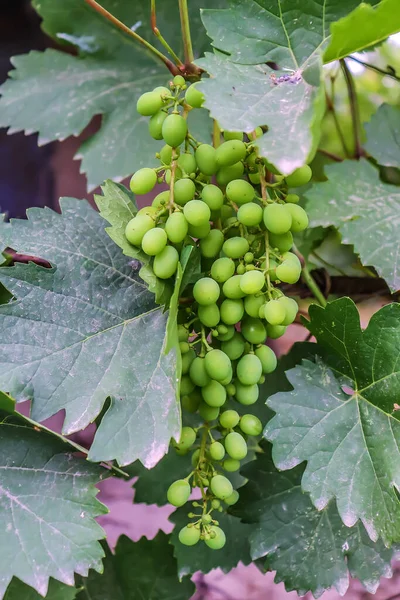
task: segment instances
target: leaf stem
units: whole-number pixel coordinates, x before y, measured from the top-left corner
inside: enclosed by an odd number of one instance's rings
[[[332,115],[334,122],[344,153],[345,157],[349,157],[350,155],[339,121],[337,113],[335,108],[334,101],[334,80],[335,79],[331,78],[331,98],[326,92],[326,101],[328,110]]]
[[[368,69],[373,70],[382,75],[390,77],[400,83],[400,77],[396,73],[393,67],[388,66],[386,70],[361,60],[357,58],[350,54],[347,58],[348,58],[354,61]]]
[[[182,36],[184,45],[185,61],[187,63],[192,63],[194,59],[193,49],[192,45],[190,28],[188,8],[187,0],[179,0],[179,9],[181,22]]]
[[[176,65],[183,66],[183,63],[161,34],[156,24],[156,0],[151,0],[151,24],[152,30],[154,34],[167,51],[175,61]]]
[[[325,298],[312,275],[311,274],[306,264],[304,256],[300,253],[295,245],[293,245],[293,249],[295,253],[298,257],[302,265],[302,269],[303,279],[307,286],[314,296],[320,305],[325,308],[327,304],[327,302]]]
[[[336,162],[342,162],[343,160],[341,157],[324,149],[320,148],[316,151],[330,158]]]
[[[354,136],[355,154],[355,158],[359,159],[364,153],[361,144],[361,126],[359,109],[357,95],[354,80],[345,60],[341,58],[340,62],[346,83],[349,99],[350,109],[352,117]]]
[[[85,0],[85,2],[91,6],[95,10],[114,25],[134,39],[134,40],[142,45],[160,60],[161,60],[173,75],[179,74],[180,72],[177,66],[169,59],[151,44],[123,23],[108,11],[95,0]]]

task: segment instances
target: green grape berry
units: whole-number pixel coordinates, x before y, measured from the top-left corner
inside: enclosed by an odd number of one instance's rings
[[[215,442],[212,442],[209,448],[209,452],[212,459],[216,461],[219,461],[223,459],[225,455],[225,450],[224,445],[217,441],[213,441]]]
[[[258,382],[262,374],[262,365],[260,359],[254,354],[247,354],[242,357],[238,362],[236,371],[238,379],[243,385],[252,385]]]
[[[206,371],[205,364],[205,359],[201,357],[196,357],[191,364],[189,371],[190,378],[195,385],[199,387],[202,387],[208,384],[212,380],[209,376]]]
[[[186,178],[182,178],[175,182],[174,189],[174,201],[179,205],[184,206],[188,202],[194,198],[195,192],[196,190],[194,182],[190,179]]]
[[[190,427],[184,426],[181,431],[181,436],[179,442],[174,445],[179,449],[185,450],[190,448],[195,443],[196,439],[196,432]]]
[[[236,460],[243,460],[247,455],[248,450],[246,442],[240,433],[234,432],[230,432],[225,438],[225,448],[230,457]]]
[[[174,247],[170,246],[166,246],[160,253],[155,256],[153,265],[153,269],[156,276],[162,279],[167,279],[173,275],[176,271],[178,265],[179,259],[179,255],[177,251]]]
[[[268,324],[267,327],[267,331],[268,337],[272,339],[276,339],[280,338],[284,334],[286,330],[286,326],[280,325],[274,325]]]
[[[305,210],[300,206],[296,204],[286,204],[286,209],[290,212],[292,219],[291,232],[300,232],[304,230],[308,227],[309,222],[307,214]]]
[[[244,320],[241,326],[241,330],[242,334],[247,341],[252,344],[261,344],[265,342],[267,335],[267,333],[264,325],[260,319],[250,317]]]
[[[296,204],[298,203],[300,199],[298,195],[296,194],[291,193],[286,196],[285,200],[287,203],[291,203]]]
[[[218,349],[213,349],[206,354],[205,359],[205,364],[208,375],[213,379],[219,382],[227,378],[231,370],[231,361],[227,355],[222,351]]]
[[[158,209],[159,209],[167,204],[168,204],[170,196],[170,190],[166,190],[156,195],[152,202],[152,206]]]
[[[156,112],[150,119],[149,124],[149,132],[152,137],[157,140],[162,140],[162,126],[164,122],[168,115],[164,110]]]
[[[246,295],[241,288],[240,282],[241,282],[242,275],[235,275],[230,278],[223,284],[222,291],[226,298],[235,299],[242,298]]]
[[[214,175],[217,171],[216,150],[211,145],[207,144],[202,144],[196,149],[195,154],[196,162],[200,170],[204,175],[209,176]]]
[[[190,484],[185,480],[181,479],[174,482],[169,487],[167,492],[167,496],[168,502],[174,506],[179,507],[183,506],[188,500],[190,496],[191,490]]]
[[[211,479],[210,486],[211,490],[215,497],[221,500],[223,500],[231,495],[233,491],[233,487],[230,481],[225,476],[221,475],[216,475]]]
[[[150,216],[146,215],[139,215],[130,220],[127,225],[125,229],[125,235],[128,241],[132,244],[136,246],[140,246],[145,234],[152,229],[155,228],[155,221]]]
[[[178,538],[181,543],[186,546],[194,546],[199,542],[201,533],[199,528],[193,526],[191,527],[185,526],[179,531]]]
[[[201,193],[201,197],[204,202],[209,206],[210,210],[214,211],[216,210],[220,210],[223,204],[224,198],[223,193],[219,187],[213,184],[209,184],[204,186]]]
[[[187,88],[185,95],[185,102],[194,108],[201,108],[205,100],[204,94],[197,88],[197,84],[195,83]]]
[[[218,339],[220,342],[224,342],[230,340],[234,335],[235,331],[235,327],[232,325],[226,325],[222,323],[220,323],[217,328],[219,333]]]
[[[241,357],[244,352],[245,348],[245,341],[241,333],[235,331],[235,332],[230,340],[223,342],[222,341],[221,350],[226,353],[231,360],[236,360]]]
[[[191,348],[190,347],[189,351],[182,355],[182,374],[187,374],[189,371],[191,363],[192,363],[196,356],[195,351]]]
[[[217,163],[219,167],[225,167],[230,166],[244,159],[246,155],[246,146],[242,141],[238,140],[231,140],[223,143],[217,148],[216,153]]]
[[[173,212],[168,218],[165,225],[165,231],[168,238],[172,243],[177,244],[181,243],[185,238],[188,232],[188,224],[186,219],[182,212]]]
[[[208,547],[214,550],[218,550],[224,547],[226,542],[226,538],[225,534],[222,529],[217,526],[210,526],[210,537],[206,538],[205,542]]]
[[[291,259],[283,261],[280,265],[277,266],[276,271],[276,275],[279,280],[283,282],[292,284],[296,283],[299,279],[301,274],[301,268],[295,263]]]
[[[225,471],[230,472],[235,472],[239,470],[240,468],[240,462],[239,460],[229,457],[224,460],[222,465]]]
[[[249,243],[246,238],[238,237],[232,237],[224,242],[222,249],[226,256],[233,259],[237,259],[243,257],[249,250]]]
[[[157,182],[157,175],[154,169],[148,168],[142,168],[135,173],[132,177],[130,181],[130,188],[133,193],[139,195],[143,195],[148,193],[152,191]]]
[[[151,116],[157,113],[161,108],[163,104],[163,100],[160,93],[156,91],[148,92],[141,95],[138,100],[136,106],[137,112],[143,116]]]
[[[250,316],[254,318],[258,318],[260,307],[264,306],[265,300],[264,295],[260,294],[261,295],[247,295],[244,300],[244,304],[245,312]]]
[[[231,258],[223,257],[216,260],[213,264],[211,268],[211,275],[213,279],[219,283],[223,283],[233,276],[235,269],[235,263]]]
[[[187,134],[187,124],[185,119],[181,115],[172,113],[168,116],[163,123],[162,128],[162,136],[164,140],[169,146],[174,147],[180,146],[183,142]]]
[[[307,164],[295,170],[291,175],[285,177],[286,182],[289,187],[299,187],[304,185],[308,183],[312,176],[312,170]]]
[[[200,241],[200,250],[203,257],[209,258],[213,258],[217,256],[220,252],[222,248],[224,241],[224,236],[222,232],[218,229],[212,229],[208,235]]]
[[[229,182],[226,188],[226,195],[229,200],[240,206],[250,202],[254,199],[255,193],[254,187],[250,183],[245,180],[241,179],[237,179]]]
[[[184,207],[183,211],[188,223],[194,226],[201,226],[209,222],[211,214],[210,210],[207,204],[200,200],[190,200]]]
[[[204,401],[200,403],[199,408],[198,410],[200,415],[205,421],[209,422],[213,421],[217,419],[219,415],[220,409],[219,407],[213,407],[209,405],[205,402]]]
[[[262,365],[262,369],[263,373],[268,374],[272,372],[276,369],[277,363],[277,359],[275,354],[272,349],[265,345],[255,349],[255,354],[259,359]]]
[[[292,218],[290,213],[285,205],[275,203],[267,205],[264,209],[263,217],[264,223],[267,229],[271,232],[277,234],[283,234],[289,231],[292,225]]]
[[[221,319],[226,325],[234,325],[239,322],[242,318],[244,313],[244,307],[242,299],[225,299],[222,303],[220,307],[220,311]]]
[[[238,162],[230,166],[220,168],[217,172],[216,177],[218,185],[222,186],[226,186],[230,182],[238,179],[243,175],[244,171],[244,165],[242,162]]]
[[[236,504],[239,499],[239,494],[237,490],[234,490],[231,495],[227,498],[225,498],[224,502],[229,506],[234,506],[232,505]]]
[[[222,427],[226,429],[233,429],[239,423],[240,417],[237,411],[229,409],[220,414],[219,421]]]
[[[281,252],[287,252],[292,248],[293,244],[293,237],[291,232],[287,231],[286,233],[280,234],[269,233],[269,243],[272,248],[277,248]]]
[[[253,404],[258,401],[259,393],[259,387],[257,384],[249,385],[243,385],[240,381],[236,381],[235,385],[236,389],[236,399],[240,404],[248,406]]]
[[[216,303],[220,295],[220,288],[218,284],[214,279],[207,277],[203,277],[196,282],[193,289],[193,295],[195,300],[201,305],[207,306]]]
[[[264,274],[260,271],[252,270],[246,272],[241,278],[240,283],[240,287],[242,291],[246,294],[251,295],[255,294],[261,291],[265,284],[265,279]]]
[[[221,407],[225,403],[226,399],[226,392],[225,388],[222,384],[212,379],[209,383],[202,388],[202,395],[204,400],[209,406],[214,407]]]
[[[223,133],[224,139],[226,141],[234,140],[238,140],[243,141],[243,134],[242,132],[230,131],[225,130]]]
[[[186,153],[181,154],[177,160],[177,164],[180,169],[188,175],[195,173],[197,169],[197,165],[195,157],[189,152],[184,152]]]
[[[265,304],[264,311],[264,318],[272,325],[281,325],[285,319],[286,315],[284,304],[278,300],[271,300]]]
[[[251,414],[246,414],[241,417],[240,422],[240,428],[245,434],[253,436],[257,436],[261,434],[263,428],[261,422],[259,418]]]
[[[220,312],[219,307],[215,304],[211,304],[213,305],[201,306],[198,307],[198,316],[202,324],[210,328],[216,327],[220,321]]]
[[[281,324],[287,326],[294,322],[298,312],[298,305],[296,301],[292,298],[286,296],[282,296],[277,300],[284,306],[286,315],[284,319]]]
[[[250,202],[241,206],[240,207],[237,214],[238,221],[247,227],[251,227],[259,225],[263,219],[263,208],[254,202]]]
[[[189,235],[196,239],[200,239],[200,240],[208,236],[211,230],[210,223],[207,221],[201,225],[195,226],[191,224],[189,224]]]
[[[165,145],[160,151],[160,159],[162,163],[166,165],[170,165],[172,161],[172,154],[173,150],[171,146],[167,145]]]

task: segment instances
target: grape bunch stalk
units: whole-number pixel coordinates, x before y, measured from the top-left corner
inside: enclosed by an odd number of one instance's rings
[[[257,140],[264,133],[261,127],[250,133],[218,130],[214,146],[199,142],[188,132],[187,117],[190,111],[201,107],[205,99],[197,84],[187,85],[185,79],[178,74],[168,87],[159,87],[142,95],[137,102],[138,113],[149,118],[149,132],[152,137],[165,143],[156,156],[161,164],[156,168],[142,168],[133,175],[130,184],[133,194],[147,194],[158,184],[166,183],[170,188],[157,194],[150,207],[142,208],[126,227],[125,235],[130,244],[140,248],[151,258],[155,275],[162,280],[172,278],[176,272],[183,248],[188,245],[198,246],[201,256],[201,278],[184,290],[185,296],[179,300],[178,331],[182,365],[180,392],[183,411],[198,414],[200,427],[183,426],[179,442],[173,442],[177,453],[184,454],[191,452],[192,470],[189,476],[172,483],[167,492],[168,501],[178,508],[188,503],[193,488],[200,489],[201,499],[191,503],[198,513],[188,512],[189,523],[179,532],[180,543],[191,546],[202,540],[212,549],[221,549],[227,541],[216,516],[239,499],[239,494],[228,477],[238,470],[248,453],[248,440],[263,433],[260,418],[245,411],[259,399],[259,386],[276,367],[276,355],[266,344],[266,340],[279,338],[296,318],[298,307],[296,301],[282,293],[279,283],[295,284],[301,276],[301,262],[293,251],[293,232],[303,231],[309,225],[306,213],[298,203],[300,197],[288,190],[306,184],[312,177],[311,167],[304,165],[285,178],[258,153]]]

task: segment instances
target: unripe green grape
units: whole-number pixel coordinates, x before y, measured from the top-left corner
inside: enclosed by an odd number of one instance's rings
[[[263,373],[269,374],[275,370],[277,365],[277,359],[275,354],[272,349],[265,345],[263,345],[255,350],[255,354],[259,359],[262,365],[262,369]]]
[[[209,184],[204,186],[201,193],[202,200],[209,206],[210,210],[217,210],[221,209],[224,200],[224,196],[220,188],[213,184]]]
[[[174,75],[173,82],[174,86],[178,86],[181,87],[187,84],[184,78],[180,75],[176,75],[175,77]]]
[[[137,112],[143,116],[151,116],[158,112],[161,108],[163,104],[163,100],[160,93],[154,91],[152,92],[147,92],[141,95],[138,100],[136,106]]]
[[[199,408],[198,410],[200,415],[204,420],[208,422],[213,421],[217,419],[219,415],[220,409],[219,407],[212,407],[210,406],[205,402],[204,401],[200,403]]]
[[[187,124],[185,119],[181,115],[172,113],[165,120],[162,127],[162,135],[165,142],[170,146],[175,147],[180,146],[183,142],[187,134]]]
[[[190,85],[186,91],[185,96],[185,102],[194,108],[201,108],[205,100],[204,94],[199,90],[198,90],[195,82],[194,84]]]
[[[221,220],[225,223],[229,218],[234,217],[235,217],[236,213],[234,209],[230,205],[224,204],[223,205],[220,212],[221,216]]]
[[[226,458],[222,464],[222,466],[226,472],[235,472],[239,470],[240,468],[240,461],[236,459],[234,459],[230,457],[231,458]]]
[[[191,364],[189,372],[190,378],[195,385],[199,387],[202,387],[208,384],[212,380],[207,373],[205,367],[205,359],[201,357],[196,357]]]
[[[254,187],[250,183],[245,180],[241,179],[237,179],[229,182],[226,188],[226,195],[229,200],[240,206],[250,202],[254,199],[255,193]]]
[[[233,375],[233,371],[232,367],[231,367],[228,374],[227,375],[224,379],[219,382],[225,387],[231,383]]]
[[[205,358],[205,362],[206,370],[209,376],[219,382],[225,379],[229,374],[231,370],[231,362],[228,356],[222,351],[218,349],[213,349],[206,354]]]
[[[265,134],[264,133],[263,129],[259,126],[254,130],[257,139],[261,137]]]
[[[152,202],[152,206],[158,209],[165,205],[169,202],[170,191],[168,190],[167,190],[160,193],[154,198]]]
[[[292,233],[289,231],[283,234],[279,234],[269,233],[269,243],[272,248],[277,248],[281,252],[285,252],[291,249],[293,245],[293,238]]]
[[[181,169],[178,167],[176,167],[175,172],[175,183],[182,178],[183,175]],[[169,185],[170,185],[172,176],[171,171],[170,169],[165,172],[165,182]]]
[[[246,272],[246,268],[244,264],[243,265],[242,263],[237,266],[236,271],[238,275],[242,275]],[[244,297],[244,294],[243,295]]]
[[[181,434],[181,436],[179,442],[175,444],[176,447],[183,450],[191,448],[191,446],[195,443],[196,439],[196,433],[193,428],[189,427],[182,427]]]
[[[190,346],[188,342],[180,342],[179,344],[179,348],[182,355],[190,351]]]
[[[150,216],[146,215],[141,215],[135,217],[129,221],[125,229],[125,235],[128,241],[129,242],[134,245],[139,246],[141,245],[144,235],[151,229],[155,228],[155,222]]]
[[[195,389],[191,394],[181,396],[181,404],[183,409],[192,414],[196,412],[199,406],[199,404],[201,400],[202,399],[197,396]]]
[[[174,189],[174,201],[178,204],[182,206],[194,198],[195,192],[196,190],[194,182],[191,179],[185,178],[179,180],[175,182]]]
[[[245,254],[244,259],[246,263],[252,263],[254,260],[254,254],[251,252],[249,252]]]
[[[184,215],[180,212],[173,212],[168,218],[165,225],[165,230],[166,234],[171,242],[175,244],[181,243],[185,238],[188,232],[188,224]]]
[[[179,342],[183,341],[187,341],[189,336],[189,332],[188,328],[184,325],[183,324],[179,324],[178,327],[178,338]]]
[[[138,211],[136,216],[142,215],[144,214],[153,217],[158,213],[158,209],[156,207],[152,206],[146,206],[144,207],[143,207]]]
[[[299,279],[301,274],[301,268],[290,259],[282,262],[281,264],[277,266],[276,271],[276,275],[279,280],[283,282],[292,284],[296,283]]]
[[[292,219],[291,231],[297,233],[295,232],[300,232],[304,230],[308,227],[309,222],[307,214],[305,210],[300,206],[296,204],[289,204],[291,203],[285,205],[287,210],[290,212]]]
[[[191,527],[185,526],[179,531],[178,538],[181,543],[186,546],[194,546],[199,542],[200,538],[200,529],[195,527]]]
[[[200,250],[203,257],[209,258],[213,258],[219,254],[222,248],[224,241],[224,234],[218,229],[212,229],[207,237],[203,238],[200,242]]]
[[[233,410],[226,410],[220,415],[219,420],[220,423],[223,428],[228,429],[233,429],[239,423],[240,417],[239,413],[237,411]]]
[[[289,260],[299,268],[301,269],[301,265],[302,267],[300,260],[297,255],[292,252],[288,251],[288,252],[283,253],[281,258],[282,258],[283,261]]]
[[[211,505],[214,510],[216,510],[220,508],[221,504],[219,500],[218,499],[214,499],[211,501]]]
[[[209,406],[214,407],[220,407],[224,405],[226,401],[226,392],[225,388],[222,384],[215,380],[211,380],[208,384],[201,388],[203,399]]]
[[[242,298],[246,295],[241,288],[240,282],[241,282],[242,275],[234,275],[227,280],[223,285],[222,290],[226,298],[235,299]]]
[[[259,418],[251,414],[246,414],[241,417],[240,422],[240,428],[245,434],[253,436],[257,436],[261,434],[263,429],[262,424]]]
[[[246,442],[240,433],[234,432],[230,432],[225,438],[225,448],[230,457],[236,460],[240,460],[244,459],[247,455],[248,450]]]
[[[148,168],[143,168],[134,173],[130,181],[130,188],[133,193],[139,195],[143,195],[148,193],[152,191],[157,182],[157,175],[154,169]]]
[[[203,277],[196,282],[193,289],[193,295],[195,300],[201,305],[207,306],[216,303],[220,295],[220,289],[218,283],[214,279],[207,277]]]
[[[254,318],[258,318],[260,308],[265,304],[265,299],[263,295],[247,295],[244,300],[244,304],[245,312],[250,316]]]
[[[197,226],[196,226],[189,224],[189,235],[196,239],[203,239],[208,236],[211,230],[211,228],[210,223],[207,221],[201,225]]]
[[[242,141],[238,140],[231,140],[223,143],[217,148],[216,153],[217,163],[219,167],[224,167],[231,166],[239,161],[243,160],[246,155],[246,146]]]
[[[217,171],[216,178],[218,185],[222,186],[226,186],[230,182],[238,179],[243,175],[244,171],[244,166],[242,162],[238,162],[231,166],[221,168]]]
[[[210,529],[213,536],[204,540],[207,546],[214,550],[218,550],[224,547],[226,542],[226,538],[225,534],[222,529],[217,526],[211,526]]]
[[[285,319],[286,313],[284,306],[279,300],[271,300],[265,304],[264,311],[264,317],[268,322],[269,324],[274,325],[281,325]]]
[[[202,144],[195,150],[195,156],[197,164],[199,169],[204,175],[209,176],[213,175],[217,172],[216,151],[211,145],[207,144]]]
[[[211,444],[209,448],[209,452],[212,459],[218,461],[222,460],[225,455],[225,448],[220,442],[216,441],[212,443]]]
[[[210,210],[207,204],[200,200],[192,200],[184,206],[183,212],[186,218],[189,223],[194,226],[200,226],[204,224],[209,222],[210,216],[211,215]]]
[[[199,447],[198,449],[194,451],[191,457],[191,462],[192,466],[197,468],[198,466],[200,456],[201,452]],[[195,506],[195,502],[191,505]]]
[[[170,485],[167,492],[167,496],[168,502],[174,506],[179,507],[183,506],[188,500],[190,496],[191,490],[190,484],[185,480],[181,479],[174,482]]]
[[[222,249],[225,255],[230,258],[235,259],[241,258],[243,256],[249,251],[249,244],[246,238],[238,237],[233,237],[227,240],[226,240],[224,244]]]
[[[233,487],[230,481],[225,476],[221,475],[217,475],[211,478],[210,487],[212,492],[217,499],[223,500],[231,495],[233,491]]]
[[[284,321],[280,324],[287,326],[294,322],[298,312],[298,305],[296,301],[292,298],[286,296],[282,296],[277,300],[284,306],[286,315]]]
[[[286,326],[280,325],[274,325],[268,324],[267,327],[267,331],[268,337],[272,339],[276,339],[280,338],[284,334],[286,330]]]
[[[164,102],[171,96],[171,92],[170,91],[167,87],[163,86],[158,86],[152,91],[159,93]]]
[[[172,161],[172,152],[173,150],[171,146],[167,145],[165,145],[160,151],[160,159],[162,163],[166,165],[170,165]]]
[[[241,330],[242,334],[246,340],[252,344],[261,344],[265,342],[267,335],[264,325],[260,319],[254,318],[249,318],[242,322]]]
[[[283,234],[290,230],[292,223],[291,213],[287,210],[285,205],[275,203],[267,205],[264,209],[263,217],[264,223],[267,229],[271,232],[277,234]]]
[[[260,359],[254,354],[247,354],[242,357],[238,362],[236,371],[238,380],[244,385],[252,385],[258,382],[262,374],[262,365]]]
[[[219,307],[215,304],[205,306],[198,306],[198,316],[202,324],[210,328],[217,326],[220,321],[220,312]]]
[[[265,279],[264,274],[260,271],[255,270],[251,270],[246,272],[241,278],[240,283],[240,287],[243,293],[248,295],[255,294],[260,291],[264,287],[265,283]]]
[[[265,383],[266,379],[264,375],[262,375],[259,380],[258,383],[258,385],[261,385]]]
[[[252,184],[255,185],[259,184],[261,181],[261,177],[260,173],[256,172],[258,173],[249,173],[249,175],[248,176]]]
[[[249,385],[243,385],[240,381],[236,381],[235,385],[236,389],[236,399],[240,404],[248,406],[253,404],[258,401],[259,393],[259,387],[257,384]]]
[[[228,357],[232,360],[236,360],[241,357],[245,349],[245,341],[241,333],[235,331],[234,335],[230,340],[223,342],[221,346],[221,350],[226,353]]]
[[[166,246],[160,253],[155,256],[153,264],[153,270],[156,276],[162,279],[167,279],[173,275],[176,271],[179,260],[179,255],[177,251],[174,247],[170,246]]]
[[[217,328],[217,329],[219,333],[218,339],[220,342],[224,342],[230,340],[233,336],[235,332],[235,329],[233,325],[231,325],[219,324]]]
[[[252,227],[258,225],[262,222],[263,218],[263,211],[262,207],[257,204],[253,202],[251,202],[240,206],[237,215],[237,217],[240,223],[241,223],[247,227]]]
[[[236,388],[234,384],[232,383],[231,383],[226,386],[227,395],[231,397],[235,395],[236,391]]]
[[[216,260],[213,264],[211,268],[211,275],[214,280],[220,283],[223,283],[233,276],[235,269],[235,264],[232,259],[227,257],[223,257]]]
[[[286,182],[289,187],[299,187],[304,185],[308,183],[312,176],[312,170],[307,164],[295,170],[291,175],[285,177]]]
[[[296,194],[291,193],[286,196],[285,201],[288,203],[290,203],[297,204],[301,198]]]
[[[161,110],[155,114],[150,118],[149,125],[149,132],[152,137],[157,140],[162,140],[162,126],[164,122],[168,115],[165,111]]]
[[[223,133],[224,140],[227,141],[234,140],[238,140],[243,141],[243,134],[242,132],[230,131],[225,130]]]
[[[232,505],[236,504],[239,499],[239,494],[237,490],[234,490],[232,494],[227,498],[225,498],[224,502],[229,506],[234,506]]]
[[[183,355],[182,358],[182,374],[185,374],[189,372],[190,366],[196,356],[195,352],[191,347],[190,350]]]
[[[244,307],[242,299],[227,299],[222,302],[220,307],[220,311],[221,319],[225,324],[229,325],[233,325],[237,323],[242,319],[244,312]]]
[[[197,164],[195,158],[191,153],[187,152],[186,152],[182,154],[181,154],[177,160],[177,164],[181,169],[183,171],[188,175],[192,174],[190,173],[195,173],[197,168]]]
[[[150,256],[154,256],[160,253],[165,247],[167,243],[167,235],[165,231],[161,228],[157,227],[146,232],[142,240],[142,248],[145,253]]]
[[[180,386],[180,393],[182,396],[191,394],[194,390],[195,389],[195,385],[191,379],[188,375],[184,375],[181,377]]]

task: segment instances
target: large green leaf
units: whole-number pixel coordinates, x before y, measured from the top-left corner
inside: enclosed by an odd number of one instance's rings
[[[342,596],[348,588],[350,575],[360,580],[371,594],[375,592],[382,576],[388,577],[392,575],[390,563],[396,551],[387,549],[381,541],[372,543],[361,523],[351,528],[344,527],[333,500],[324,510],[317,511],[310,499],[301,489],[301,477],[304,469],[300,466],[286,472],[279,472],[272,463],[270,445],[264,445],[264,454],[258,455],[257,459],[245,467],[243,473],[249,480],[245,487],[241,489],[239,502],[230,510],[246,522],[255,524],[253,531],[250,535],[251,553],[254,560],[266,557],[266,569],[276,571],[275,582],[284,582],[287,591],[296,590],[301,596],[311,591],[316,598],[333,585]]]
[[[381,165],[385,166],[400,167],[400,110],[396,107],[384,103],[372,117],[370,122],[365,125],[365,129],[367,137],[365,148],[377,161]]]
[[[0,445],[1,449],[0,468],[2,473],[0,487],[0,597],[2,598],[13,576],[35,589],[42,595],[46,595],[50,576],[68,585],[74,585],[74,572],[86,576],[90,567],[102,572],[101,558],[105,555],[98,541],[105,534],[94,518],[108,511],[96,498],[97,490],[94,485],[108,472],[73,455],[75,449],[50,433],[33,427],[18,416],[10,414],[13,408],[0,409]],[[54,597],[69,599],[71,595],[60,595]],[[18,584],[11,583],[11,592]]]
[[[177,563],[173,556],[169,538],[165,533],[161,532],[152,540],[142,538],[135,543],[125,536],[119,538],[114,555],[106,548],[105,572],[103,576],[91,571],[88,578],[80,582],[85,590],[78,594],[77,599],[82,600],[92,599],[99,600],[188,600],[194,592],[194,584],[187,578],[179,581],[177,575]]]
[[[400,289],[400,268],[398,234],[400,222],[400,189],[380,181],[378,170],[363,158],[360,162],[348,161],[327,166],[326,171],[329,181],[314,184],[306,194],[308,200],[307,209],[313,227],[335,225],[341,233],[343,243],[353,245],[363,264],[373,266],[393,291]]]
[[[376,2],[361,2],[357,8],[352,12],[331,25],[331,39],[329,45],[326,49],[324,55],[325,62],[329,62],[335,60],[345,57],[354,52],[359,51],[383,41],[391,35],[400,31],[400,14],[398,0],[381,0],[378,5]],[[371,4],[377,4],[376,8],[372,8]]]
[[[14,578],[8,587],[3,600],[43,600],[43,597],[40,595],[32,588],[23,583],[19,579]],[[77,591],[76,588],[60,583],[50,578],[49,587],[45,600],[75,600]]]
[[[310,492],[313,503],[321,511],[334,496],[337,500],[338,510],[344,524],[351,528],[360,518],[373,541],[380,536],[386,544],[400,540],[400,505],[396,490],[400,490],[400,425],[397,412],[400,386],[400,304],[390,304],[374,314],[365,332],[361,330],[357,308],[349,298],[343,298],[329,304],[325,310],[313,304],[310,308],[311,321],[307,326],[320,345],[319,352],[324,360],[315,364],[308,361],[286,373],[293,388],[292,392],[278,393],[268,399],[268,405],[278,414],[267,424],[265,435],[273,444],[273,459],[279,470],[291,469],[303,461],[308,461],[302,481],[303,490]]]
[[[156,62],[149,53],[101,16],[82,0],[66,0],[62,2],[51,0],[35,0],[33,4],[43,18],[43,27],[58,43],[63,40],[76,47],[79,53],[78,57],[50,49],[14,58],[11,77],[2,88],[3,98],[0,102],[0,126],[11,126],[10,132],[23,130],[29,133],[38,130],[40,144],[79,134],[96,114],[104,115],[100,131],[85,142],[77,154],[82,160],[82,170],[87,173],[89,188],[94,188],[106,178],[121,179],[140,167],[152,165],[160,143],[149,137],[146,119],[136,113],[136,99],[144,92],[167,83],[170,74],[162,63]],[[144,37],[155,40],[150,28],[150,5],[148,0],[138,0],[134,3],[121,0],[102,0],[102,5]],[[164,0],[159,12],[157,25],[173,47],[180,52],[181,42],[178,7],[175,0]],[[194,0],[189,3],[196,51],[200,55],[208,44],[200,19],[199,9],[207,4],[207,0]]]
[[[33,398],[32,416],[38,422],[65,408],[66,413],[63,432],[71,433],[85,427],[99,415],[108,396],[112,398],[111,404],[101,422],[90,451],[90,458],[95,461],[117,459],[120,464],[127,464],[138,458],[148,467],[154,466],[167,450],[171,436],[178,436],[180,428],[180,408],[177,399],[176,364],[176,349],[166,354],[166,326],[168,314],[154,307],[153,298],[128,260],[105,232],[103,218],[84,201],[65,199],[61,203],[63,214],[58,214],[48,209],[32,209],[28,211],[28,220],[14,220],[6,235],[8,245],[24,253],[43,257],[56,266],[51,270],[31,264],[0,269],[0,281],[17,297],[16,301],[0,307],[0,388],[9,391],[18,401]]]

